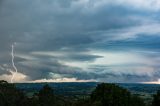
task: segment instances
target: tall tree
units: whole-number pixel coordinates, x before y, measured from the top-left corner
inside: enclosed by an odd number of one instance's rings
[[[114,84],[112,84],[102,83],[101,85],[100,83],[92,93],[91,96],[91,101],[93,105],[94,106],[143,106],[145,105],[142,99],[137,97],[138,96],[134,96],[127,90]]]
[[[155,95],[153,95],[153,99],[152,106],[160,106],[160,91],[159,89]]]
[[[40,90],[38,94],[40,106],[54,106],[55,104],[55,96],[52,88],[50,87],[49,86],[48,84],[46,85]]]

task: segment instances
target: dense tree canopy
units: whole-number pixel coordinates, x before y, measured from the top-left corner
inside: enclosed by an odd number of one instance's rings
[[[131,93],[127,90],[114,84],[110,84],[102,83],[103,84],[99,84],[96,89],[92,92],[91,97],[91,101],[93,105],[98,106],[144,106],[143,100],[142,100],[136,96],[131,95]]]
[[[0,106],[22,106],[24,101],[25,101],[26,98],[22,91],[16,89],[16,87],[12,84],[10,84],[5,81],[0,81]]]

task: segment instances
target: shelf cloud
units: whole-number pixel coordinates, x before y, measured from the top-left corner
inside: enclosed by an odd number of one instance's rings
[[[15,75],[15,82],[53,81],[65,81],[63,82],[72,81],[92,81],[115,82],[152,82],[157,81],[160,77],[160,65],[158,64],[160,61],[160,23],[159,18],[160,2],[157,0],[136,0],[132,1],[124,0],[53,0],[13,0],[15,1],[7,0],[0,0],[0,79],[9,80],[12,74],[10,70],[12,70],[11,59],[11,45],[16,41],[15,56],[15,64],[18,69],[17,79]]]

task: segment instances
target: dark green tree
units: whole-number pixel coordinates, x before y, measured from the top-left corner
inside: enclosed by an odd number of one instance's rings
[[[92,106],[143,106],[145,105],[142,99],[141,99],[136,96],[131,95],[131,93],[127,90],[114,84],[110,84],[102,83],[101,85],[100,83],[92,93],[91,96],[91,100]]]
[[[2,80],[1,82],[0,80],[0,106],[21,106],[23,105],[26,98],[24,94],[20,90],[16,89],[17,88],[13,85],[15,84],[10,84],[7,82]]]
[[[130,106],[145,106],[144,100],[136,95],[131,95],[130,104]]]
[[[130,95],[131,95],[127,90],[120,87],[114,84],[110,84],[102,83],[103,84],[99,84],[96,89],[95,89],[91,95],[91,101],[98,106],[129,106]]]
[[[160,106],[160,91],[159,89],[155,95],[153,95],[153,97],[152,106]]]
[[[38,94],[39,102],[40,106],[55,106],[55,96],[52,88],[50,87],[49,86],[48,84],[46,85],[40,90]]]

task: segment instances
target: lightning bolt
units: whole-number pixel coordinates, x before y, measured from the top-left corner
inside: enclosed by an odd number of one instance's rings
[[[15,71],[15,72],[12,73],[11,83],[13,83],[14,78],[17,73],[17,69],[14,62],[14,45],[12,45],[12,49],[11,53],[12,57],[12,65]]]

